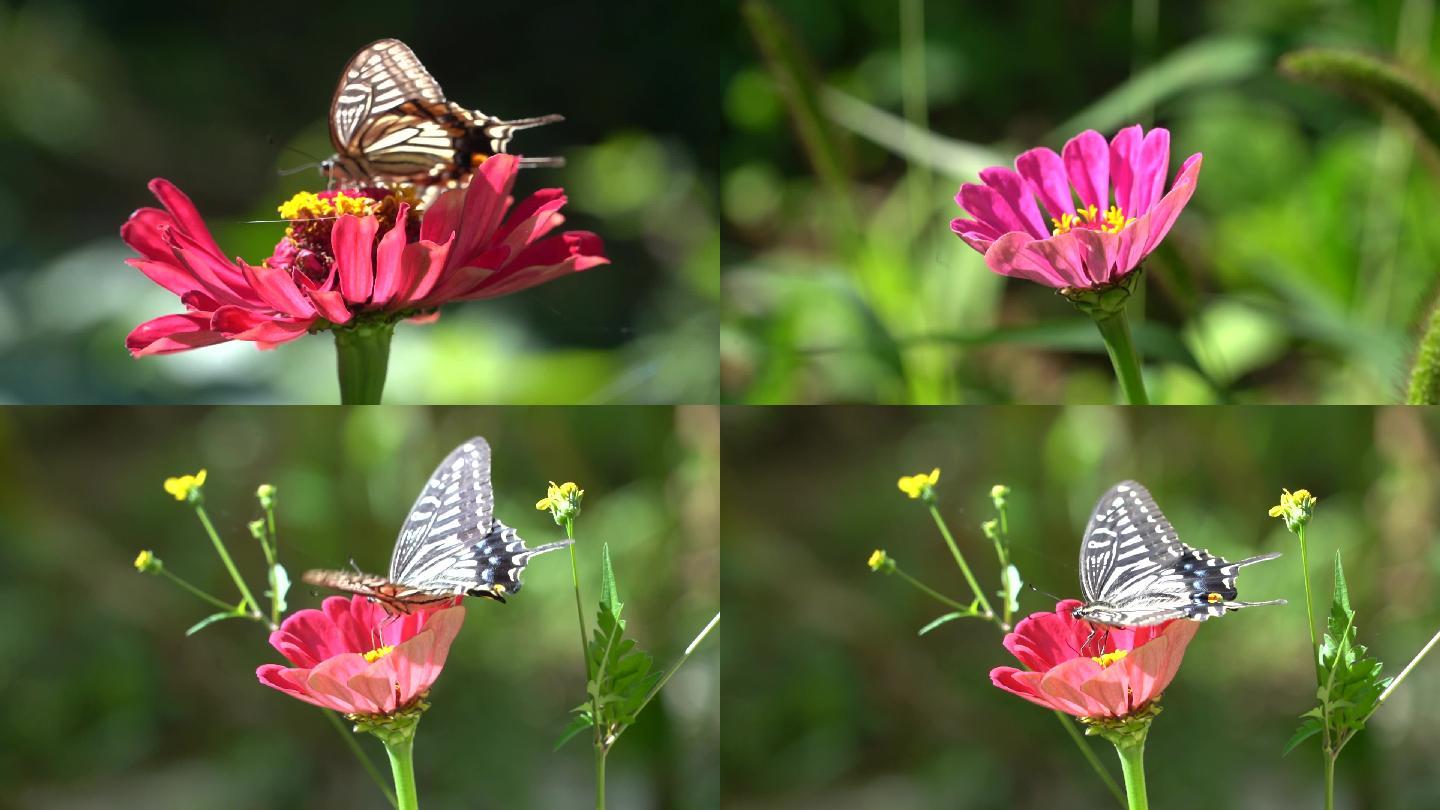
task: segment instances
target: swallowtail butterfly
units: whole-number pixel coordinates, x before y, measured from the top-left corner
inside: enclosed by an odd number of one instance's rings
[[[1085,530],[1080,553],[1080,580],[1086,603],[1074,610],[1072,616],[1098,624],[1116,626],[1148,626],[1179,618],[1201,621],[1249,606],[1286,604],[1284,599],[1259,602],[1236,601],[1235,579],[1240,568],[1279,557],[1279,551],[1232,562],[1182,543],[1146,488],[1132,480],[1113,485],[1099,500]]]
[[[301,577],[307,583],[367,596],[382,603],[393,614],[441,603],[460,595],[484,597],[501,601],[522,589],[521,574],[532,557],[570,545],[569,539],[528,549],[515,530],[494,518],[490,448],[484,438],[474,437],[453,450],[435,470],[408,513],[393,550],[388,577],[338,570],[310,570]]]
[[[563,120],[559,114],[507,121],[449,102],[438,84],[407,45],[395,39],[382,39],[360,49],[345,67],[330,106],[330,135],[336,154],[321,163],[321,171],[337,181],[361,185],[411,183],[429,195],[444,187],[458,187],[467,184],[476,166],[492,154],[505,153],[514,132]],[[556,157],[520,158],[520,166],[560,166],[564,160]]]

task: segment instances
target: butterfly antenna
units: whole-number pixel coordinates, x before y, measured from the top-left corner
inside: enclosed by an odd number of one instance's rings
[[[1026,583],[1027,587],[1036,592],[1054,599],[1057,603],[1064,600],[1064,599],[1048,592],[1040,589],[1032,583]]]
[[[546,115],[512,120],[498,120],[495,126],[502,127],[511,132],[523,130],[565,121],[564,116],[559,114]]]
[[[539,546],[528,551],[527,555],[527,559],[545,553],[563,548],[571,545],[575,541],[566,539]]]
[[[1234,568],[1239,568],[1277,558],[1281,556],[1281,552],[1276,551],[1248,558],[1232,564]]]
[[[289,176],[320,167],[318,161],[286,169],[281,169],[277,170],[277,176]]]
[[[563,168],[566,164],[566,158],[552,156],[550,157],[520,157],[518,161],[519,168]]]

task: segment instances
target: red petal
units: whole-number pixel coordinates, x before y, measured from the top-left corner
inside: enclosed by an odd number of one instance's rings
[[[208,313],[172,314],[150,320],[136,327],[126,339],[127,349],[136,357],[149,355],[174,353],[223,342],[229,339],[210,327],[210,317]]]
[[[250,285],[267,304],[280,313],[291,317],[310,318],[316,316],[316,309],[298,288],[288,271],[264,266],[255,267],[241,261],[241,266]]]
[[[377,251],[374,288],[371,298],[372,305],[381,307],[390,302],[397,292],[405,287],[405,278],[401,265],[401,256],[406,246],[406,221],[409,205],[401,203],[395,224],[381,239]]]
[[[374,279],[373,262],[375,235],[378,229],[378,220],[372,215],[367,215],[363,218],[345,214],[339,218],[332,229],[332,250],[339,276],[341,290],[347,302],[354,304],[363,304],[369,300]]]

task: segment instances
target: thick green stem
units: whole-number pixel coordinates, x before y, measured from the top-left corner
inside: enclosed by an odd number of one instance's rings
[[[605,810],[605,774],[608,749],[604,747],[597,747],[595,754],[596,780],[596,810]]]
[[[1127,807],[1131,810],[1148,810],[1148,802],[1143,761],[1145,740],[1142,734],[1138,739],[1124,743],[1116,741],[1116,749],[1120,759],[1127,797]]]
[[[389,758],[393,776],[398,810],[418,810],[418,800],[413,765],[413,736],[406,736],[402,738],[392,739],[385,742],[386,751]]]
[[[1316,632],[1311,585],[1310,570],[1308,563],[1308,545],[1306,539],[1306,527],[1302,522],[1297,528],[1297,535],[1300,546],[1303,578],[1306,596],[1307,624],[1311,641],[1312,655],[1311,661],[1315,668],[1318,686],[1321,673],[1319,659],[1319,649]]]
[[[1440,404],[1440,304],[1436,304],[1432,310],[1424,332],[1417,346],[1407,394],[1407,404],[1424,405]]]
[[[1325,756],[1324,803],[1325,810],[1333,810],[1334,806],[1334,776],[1336,760],[1336,755],[1332,755],[1327,752]]]
[[[383,393],[388,365],[389,351],[394,325],[387,323],[375,323],[335,329],[341,404],[379,404]]]
[[[989,603],[959,549],[951,533],[933,502],[926,502],[936,524],[939,529],[960,569],[982,609],[987,620],[992,620],[996,618],[996,614]]]
[[[1137,405],[1149,404],[1144,385],[1139,357],[1134,346],[1126,316],[1122,308],[1118,313],[1107,315],[1096,313],[1094,320],[1104,342],[1116,375],[1128,404]]]
[[[1070,717],[1064,713],[1057,710],[1053,712],[1079,749],[1082,755],[1095,771],[1122,807],[1127,805],[1125,794],[1095,753],[1086,742]]]
[[[319,709],[337,732],[351,752],[360,762],[362,766],[392,807],[397,807],[397,800],[394,791],[384,781],[378,769],[368,756],[359,745],[353,733],[343,725],[336,712],[326,709]]]
[[[225,546],[210,520],[202,504],[197,501],[194,505],[198,517],[211,540],[224,565],[238,588],[250,612],[259,617],[263,616],[258,603],[238,571]]]

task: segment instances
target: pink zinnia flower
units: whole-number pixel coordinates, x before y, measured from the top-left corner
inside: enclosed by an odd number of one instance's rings
[[[276,664],[261,665],[256,673],[260,682],[308,703],[347,714],[389,715],[412,706],[432,686],[444,666],[448,651],[462,624],[465,610],[461,605],[430,611],[423,611],[392,618],[379,603],[357,596],[325,598],[320,610],[310,609],[294,612],[270,637],[270,644],[294,665],[293,669]]]
[[[1198,622],[1174,620],[1156,626],[1132,628],[1098,626],[1072,616],[1073,610],[1083,604],[1077,600],[1063,600],[1052,613],[1035,613],[1021,621],[1002,643],[1029,671],[1008,667],[996,667],[990,674],[993,685],[1045,707],[1086,718],[1127,716],[1159,697],[1175,676],[1187,646],[1198,628]]]
[[[1028,279],[1058,289],[1090,289],[1115,283],[1133,271],[1161,242],[1194,192],[1202,157],[1198,152],[1185,160],[1169,192],[1163,195],[1169,160],[1169,131],[1159,127],[1145,134],[1138,124],[1122,130],[1108,143],[1100,133],[1088,129],[1066,143],[1060,155],[1044,146],[1027,151],[1015,160],[1015,170],[995,166],[979,173],[983,184],[963,184],[955,201],[975,219],[956,218],[950,229],[985,257],[986,264],[996,273]]]
[[[280,209],[291,225],[271,256],[257,265],[226,259],[190,199],[166,179],[154,179],[149,186],[165,209],[141,208],[121,228],[122,239],[141,255],[127,262],[179,297],[187,312],[163,316],[139,325],[127,339],[127,347],[134,356],[177,352],[231,340],[249,340],[266,349],[317,330],[363,321],[431,320],[443,303],[502,296],[608,262],[599,236],[581,230],[548,235],[565,221],[559,210],[567,203],[563,188],[543,189],[515,206],[510,195],[519,165],[514,156],[497,154],[481,164],[468,188],[447,191],[422,213],[407,193],[378,189],[299,195]]]

